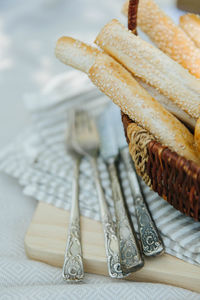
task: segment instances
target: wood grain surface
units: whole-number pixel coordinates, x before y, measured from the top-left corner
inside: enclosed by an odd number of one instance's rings
[[[29,258],[47,263],[57,267],[61,267],[63,263],[69,217],[69,212],[44,203],[39,203],[25,237],[25,246],[26,252]],[[145,259],[145,264],[144,268],[130,275],[127,280],[146,282],[152,282],[168,284],[198,292],[200,293],[200,267],[188,263],[169,255],[165,254],[159,257]],[[103,233],[101,223],[81,216],[81,233],[83,249],[84,265],[85,272],[99,274],[108,276],[105,252]]]

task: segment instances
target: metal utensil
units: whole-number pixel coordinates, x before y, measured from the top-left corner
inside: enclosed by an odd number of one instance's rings
[[[149,211],[145,200],[142,194],[138,178],[131,158],[129,152],[125,138],[124,131],[122,125],[120,113],[119,109],[117,107],[112,109],[112,116],[114,119],[115,125],[116,135],[118,142],[118,146],[120,150],[120,153],[126,168],[133,197],[138,225],[142,248],[143,252],[145,256],[154,256],[162,254],[164,251],[164,245],[151,215]]]
[[[70,282],[79,281],[83,280],[84,274],[81,243],[80,232],[80,226],[79,203],[79,168],[80,164],[81,156],[75,149],[74,144],[76,144],[76,135],[74,123],[74,113],[72,110],[69,115],[70,115],[69,125],[67,137],[66,142],[68,152],[70,153],[74,161],[74,173],[72,185],[72,201],[70,215],[70,220],[66,247],[63,268],[63,278]]]
[[[75,120],[76,132],[77,134],[76,139],[77,143],[76,148],[79,152],[89,157],[91,161],[94,172],[94,177],[99,201],[101,216],[102,223],[104,232],[105,246],[107,258],[108,268],[109,275],[113,278],[122,278],[126,275],[123,274],[120,262],[120,252],[118,239],[116,233],[114,224],[105,199],[104,192],[102,187],[98,169],[97,160],[100,144],[99,137],[95,122],[91,116],[89,116],[87,112],[82,110],[83,111],[76,111],[75,116]]]
[[[120,152],[127,171],[131,189],[133,195],[135,207],[136,214],[141,241],[143,252],[145,256],[154,256],[161,255],[164,251],[164,246],[155,224],[149,211],[146,203],[141,192],[140,184],[133,164],[129,153],[129,149],[127,147],[120,150]]]
[[[117,145],[114,131],[110,122],[110,115],[108,110],[105,110],[99,119],[98,123],[100,131],[101,145],[101,154],[104,160],[107,164],[111,180],[112,194],[114,202],[116,220],[117,234],[119,239],[120,247],[120,254],[122,269],[124,273],[128,274],[134,272],[143,267],[144,263],[136,237],[134,230],[135,229],[131,227],[125,207],[117,170],[116,163],[119,153]]]

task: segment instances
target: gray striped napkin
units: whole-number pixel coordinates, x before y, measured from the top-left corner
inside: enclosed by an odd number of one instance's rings
[[[67,112],[74,106],[79,107],[83,106],[88,109],[96,116],[101,112],[110,101],[90,84],[86,76],[74,71],[73,72],[62,74],[54,80],[37,95],[30,95],[26,97],[25,102],[32,116],[33,125],[19,136],[13,143],[0,152],[0,169],[10,175],[18,179],[20,184],[24,186],[24,193],[37,199],[67,210],[70,209],[72,172],[72,161],[70,157],[66,152],[65,139],[67,128]],[[194,221],[190,218],[185,216],[176,210],[165,201],[152,191],[141,181],[142,188],[151,212],[158,228],[159,228],[165,244],[167,253],[194,264],[200,264],[200,223]],[[87,159],[83,159],[81,164],[80,181],[80,209],[82,215],[96,220],[100,219],[97,197],[90,164]],[[120,174],[127,204],[134,224],[137,230],[137,225],[132,197],[125,168],[122,162],[120,162]],[[101,158],[99,158],[99,168],[103,185],[111,212],[113,213],[113,206],[112,195],[109,177],[105,164]]]

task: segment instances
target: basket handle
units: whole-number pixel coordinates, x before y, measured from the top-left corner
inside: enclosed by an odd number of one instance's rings
[[[136,36],[137,34],[137,15],[139,0],[129,0],[128,17],[128,29],[132,31]]]

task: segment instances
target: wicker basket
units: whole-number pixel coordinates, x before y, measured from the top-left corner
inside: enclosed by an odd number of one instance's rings
[[[152,135],[141,127],[137,125],[126,115],[122,113],[122,121],[124,126],[125,132],[129,146],[130,153],[133,159],[138,174],[142,177],[146,184],[172,205],[178,210],[200,222],[200,166],[180,156],[176,153],[171,151],[170,149],[156,141]],[[139,0],[130,0],[129,5],[129,10],[128,27],[136,33],[137,8]]]

